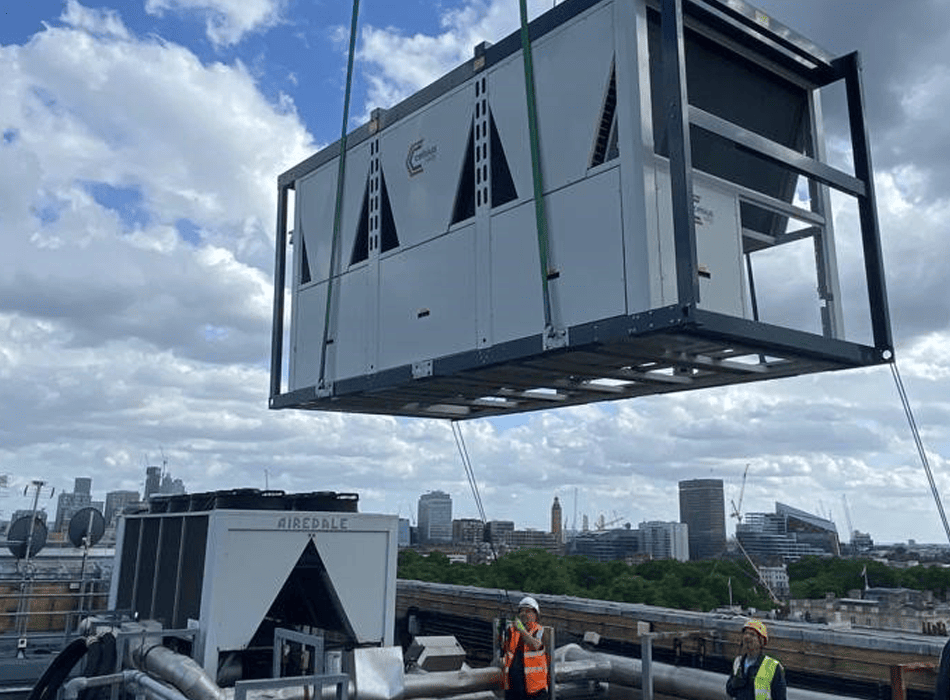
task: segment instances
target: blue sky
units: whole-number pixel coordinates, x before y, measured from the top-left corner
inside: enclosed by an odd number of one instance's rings
[[[414,514],[417,496],[435,487],[452,493],[458,517],[476,513],[447,423],[266,410],[271,315],[276,177],[340,135],[350,5],[341,2],[277,0],[128,0],[124,2],[6,2],[0,23],[0,319],[0,472],[11,475],[10,497],[0,502],[4,516],[24,503],[16,494],[33,478],[69,491],[74,476],[90,476],[99,499],[110,489],[142,489],[145,467],[166,455],[170,471],[193,491],[264,486],[291,491],[357,491],[365,511]],[[745,465],[751,464],[743,509],[769,511],[777,499],[812,512],[831,511],[844,531],[843,494],[847,494],[854,526],[882,540],[946,540],[886,367],[468,423],[462,425],[489,516],[543,529],[555,494],[572,514],[576,488],[578,514],[620,516],[631,521],[677,519],[676,481],[711,476],[725,479],[727,499],[736,497]],[[862,51],[897,355],[942,492],[950,493],[950,365],[944,349],[950,338],[950,265],[946,223],[950,218],[950,125],[950,6],[944,1],[840,0],[760,0],[759,7],[835,54]],[[473,46],[517,29],[516,0],[363,0],[350,126],[424,86],[471,55]],[[839,148],[841,115],[833,98],[827,104],[829,148]],[[853,214],[846,210],[836,224],[843,236],[854,228]],[[541,0],[530,3],[532,17],[552,6]]]

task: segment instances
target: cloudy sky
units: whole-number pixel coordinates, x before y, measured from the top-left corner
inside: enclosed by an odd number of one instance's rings
[[[0,473],[10,475],[2,515],[24,506],[23,487],[35,478],[69,491],[75,476],[92,476],[95,498],[115,489],[142,490],[145,466],[162,463],[192,491],[247,487],[358,492],[362,510],[414,517],[418,495],[435,488],[451,493],[456,517],[474,517],[477,511],[447,422],[267,410],[276,176],[335,139],[340,130],[350,5],[336,0],[33,0],[3,3],[0,16]],[[738,496],[743,470],[750,466],[742,511],[771,511],[776,500],[833,517],[846,532],[845,496],[854,526],[881,541],[947,541],[887,366],[461,424],[488,517],[546,529],[552,500],[558,495],[569,520],[600,516],[631,522],[678,519],[677,481],[692,478],[724,478],[727,501]],[[893,326],[900,367],[941,493],[950,499],[950,356],[945,352],[950,336],[950,196],[950,3],[945,0],[760,0],[757,6],[835,54],[862,51]],[[363,0],[352,113],[357,126],[373,107],[391,105],[471,56],[473,46],[517,29],[516,0]],[[827,110],[830,149],[843,139],[841,114],[831,95]],[[835,224],[844,240],[855,226],[847,207]],[[551,7],[551,0],[530,2],[532,17]],[[856,275],[844,259],[842,280]]]

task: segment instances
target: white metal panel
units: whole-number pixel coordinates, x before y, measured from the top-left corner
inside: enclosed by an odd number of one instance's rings
[[[288,387],[292,390],[316,385],[319,377],[320,347],[322,341],[325,313],[327,282],[324,282],[296,290],[293,297],[292,316],[292,331],[290,341]]]
[[[472,349],[476,344],[476,300],[473,262],[475,253],[474,235],[475,227],[473,223],[431,241],[380,260],[379,302],[380,306],[379,370]]]
[[[370,323],[376,321],[368,315],[368,295],[375,292],[375,279],[370,282],[373,267],[363,264],[334,279],[328,337],[334,341],[327,347],[326,368],[326,379],[330,381],[364,374],[372,370],[372,355],[368,340]],[[319,379],[320,354],[326,316],[326,299],[327,281],[297,290],[293,305],[293,333],[289,358],[289,386],[291,390],[316,385]]]
[[[540,333],[544,330],[544,319],[538,250],[533,201],[529,201],[515,207],[491,215],[491,286],[493,338],[496,344]]]
[[[306,249],[311,278],[310,285],[326,278],[328,273],[336,191],[337,161],[332,161],[302,178],[296,184],[295,201],[295,217],[293,238],[295,265],[292,289],[296,290],[300,283],[301,277],[302,255]]]
[[[308,543],[308,537],[303,533],[280,533],[279,544],[273,533],[267,532],[233,529],[239,522],[232,518],[220,517],[226,511],[216,511],[211,514],[202,598],[200,626],[205,637],[204,667],[214,678],[217,673],[217,651],[244,649],[258,627]],[[249,526],[253,522],[245,518],[243,525]]]
[[[497,64],[488,70],[488,91],[490,107],[518,196],[519,201],[532,197],[532,173],[523,64],[520,52],[512,57]]]
[[[627,290],[627,313],[635,314],[662,305],[661,277],[653,272],[661,270],[656,202],[655,171],[654,166],[647,13],[645,2],[621,2],[613,4],[615,13],[614,30],[616,48],[616,66],[619,158],[621,166],[621,213],[623,221],[625,266]]]
[[[395,581],[390,581],[380,575],[381,563],[389,561],[391,549],[395,549],[395,540],[388,531],[378,532],[322,532],[315,536],[316,548],[330,575],[336,593],[359,643],[379,642],[387,638],[387,630],[392,630],[395,588]]]
[[[333,342],[327,349],[327,377],[333,380],[364,374],[370,371],[371,353],[368,344],[368,336],[369,324],[376,321],[368,316],[367,295],[375,293],[376,280],[371,278],[375,266],[358,266],[335,280],[332,301],[330,336]]]
[[[212,676],[216,675],[219,651],[245,648],[310,541],[314,542],[349,621],[360,642],[391,645],[395,615],[397,516],[337,512],[261,511],[216,510],[210,513],[200,620],[203,659],[199,660]]]
[[[549,283],[560,325],[569,327],[626,313],[623,240],[619,205],[619,168],[612,168],[546,196],[549,231],[551,269],[559,275]]]
[[[715,185],[713,181],[698,171],[694,171],[694,216],[697,245],[697,259],[700,271],[700,295],[699,308],[739,317],[746,317],[745,287],[742,260],[738,202],[736,194]],[[668,166],[665,160],[657,159],[656,175],[658,215],[663,268],[664,292],[673,303],[676,297],[676,281],[670,184]]]
[[[585,176],[590,161],[610,74],[614,51],[613,38],[613,9],[611,4],[598,6],[535,42],[533,50],[541,158],[545,191],[550,192]]]
[[[338,159],[334,158],[312,173],[300,179],[296,185],[296,205],[295,246],[302,238],[306,243],[312,282],[323,281],[328,277],[335,206]],[[337,255],[337,271],[345,270],[349,264],[363,201],[369,162],[369,146],[367,142],[348,150],[347,153],[342,215]]]
[[[420,111],[385,129],[380,136],[380,160],[389,195],[401,247],[411,246],[443,233],[448,229],[473,115],[474,95],[473,82],[467,84],[441,97]]]

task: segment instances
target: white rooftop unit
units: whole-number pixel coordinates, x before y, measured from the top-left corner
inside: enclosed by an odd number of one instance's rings
[[[341,648],[392,646],[394,637],[398,516],[358,513],[356,494],[289,494],[243,490],[152,499],[149,513],[123,515],[117,538],[117,563],[110,590],[109,609],[132,613],[136,619],[159,621],[165,630],[197,629],[191,656],[213,677],[222,683],[254,653],[265,655],[269,671],[275,629],[318,630]]]
[[[464,419],[890,362],[892,347],[857,55],[834,58],[741,0],[565,0],[529,24],[533,69],[527,72],[519,33],[476,48],[474,58],[389,110],[376,110],[370,122],[280,176],[270,406]],[[855,198],[860,216],[870,342],[854,342],[845,337],[829,188]],[[813,242],[815,296],[788,317],[812,319],[810,328],[762,316],[760,297],[785,283],[755,277],[757,254],[776,255],[800,241]],[[841,80],[846,88],[855,167],[852,175],[825,163],[819,90]],[[286,359],[284,349],[284,295],[288,281],[292,303]],[[780,274],[797,275],[794,264]]]

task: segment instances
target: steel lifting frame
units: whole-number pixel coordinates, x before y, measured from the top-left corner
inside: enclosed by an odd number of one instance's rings
[[[817,86],[824,87],[840,80],[845,82],[855,174],[851,176],[824,163],[774,142],[689,104],[687,95],[683,12],[685,0],[661,0],[663,92],[670,133],[670,162],[674,235],[679,304],[685,317],[695,314],[699,297],[695,225],[692,206],[693,198],[690,129],[693,125],[730,141],[740,148],[857,199],[871,316],[874,347],[881,361],[892,361],[893,351],[869,142],[864,114],[864,98],[859,54],[855,52],[833,60],[830,65],[815,64],[810,76]],[[700,0],[689,0],[691,6],[714,22],[733,28],[753,27],[757,20],[727,5]],[[773,36],[776,45],[791,62],[801,60],[811,63],[814,59],[797,44]]]

